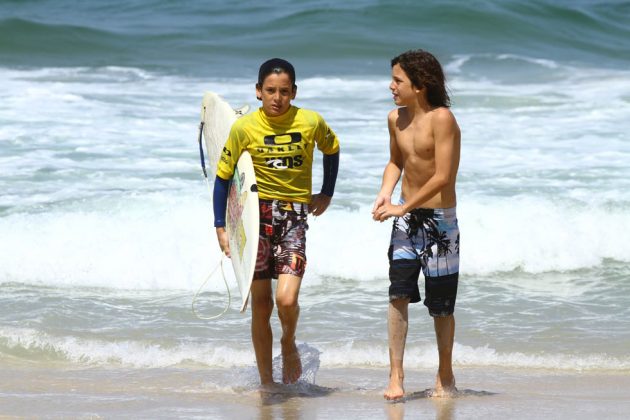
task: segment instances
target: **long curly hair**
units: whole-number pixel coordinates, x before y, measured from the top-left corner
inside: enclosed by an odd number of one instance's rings
[[[450,107],[451,103],[447,91],[444,72],[438,60],[430,53],[421,49],[407,51],[397,56],[390,61],[393,68],[398,63],[416,88],[420,89],[423,87],[427,87],[427,101],[433,106],[437,106]]]

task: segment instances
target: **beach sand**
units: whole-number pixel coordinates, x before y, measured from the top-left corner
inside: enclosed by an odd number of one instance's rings
[[[403,402],[391,403],[381,398],[387,375],[387,369],[322,369],[318,372],[317,385],[278,386],[263,392],[254,385],[237,387],[231,386],[229,380],[234,377],[234,370],[209,370],[197,367],[149,369],[68,369],[60,367],[15,366],[11,368],[0,368],[0,414],[3,418],[20,417],[109,418],[123,417],[144,418],[291,419],[394,419],[413,418],[458,419],[518,419],[549,418],[560,419],[627,418],[630,413],[630,375],[605,372],[577,372],[487,368],[468,368],[456,370],[459,392],[457,398],[429,398],[426,391],[431,387],[434,372],[426,370],[407,370],[406,396]]]

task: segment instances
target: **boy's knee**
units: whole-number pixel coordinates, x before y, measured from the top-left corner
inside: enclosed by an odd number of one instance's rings
[[[263,297],[265,298],[252,299],[251,303],[252,307],[252,311],[257,311],[255,312],[263,314],[267,313],[269,314],[273,311],[274,303],[272,297]]]
[[[297,297],[291,296],[277,296],[276,299],[276,304],[278,308],[279,311],[283,311],[292,310],[296,309],[298,305],[298,301]]]

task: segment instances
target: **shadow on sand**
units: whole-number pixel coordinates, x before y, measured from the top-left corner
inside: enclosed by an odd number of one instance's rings
[[[473,396],[485,396],[496,395],[496,393],[485,391],[479,391],[467,389],[459,390],[451,394],[447,397],[440,397],[435,395],[435,389],[427,389],[425,390],[406,394],[403,398],[396,400],[389,401],[385,406],[385,412],[388,420],[403,420],[405,417],[405,408],[406,404],[400,404],[411,400],[427,399],[432,402],[435,410],[435,420],[453,420],[456,418],[455,413],[458,398]]]
[[[420,399],[429,398],[459,398],[471,396],[478,396],[476,397],[496,395],[497,393],[486,391],[480,391],[469,389],[465,389],[459,390],[445,397],[440,396],[436,395],[434,389],[426,389],[424,390],[405,394],[405,396],[399,399],[387,401],[385,401],[392,404],[399,403],[403,403],[409,401]]]
[[[261,387],[259,391],[261,398],[261,402],[263,406],[281,404],[293,398],[311,398],[324,397],[338,390],[337,389],[325,387],[304,382],[297,382],[299,383],[289,385],[283,384],[274,384]]]

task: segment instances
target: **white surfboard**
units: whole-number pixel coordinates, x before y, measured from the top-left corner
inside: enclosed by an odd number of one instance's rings
[[[245,312],[247,304],[255,267],[258,248],[259,226],[259,211],[258,194],[254,168],[250,154],[246,150],[240,156],[231,181],[228,196],[226,223],[226,227],[229,239],[232,264],[242,300],[240,311]],[[229,104],[216,94],[212,92],[206,92],[203,97],[201,113],[201,120],[203,124],[203,131],[208,157],[209,178],[215,180],[218,163],[232,124],[250,108],[246,106],[240,109],[234,110]]]

